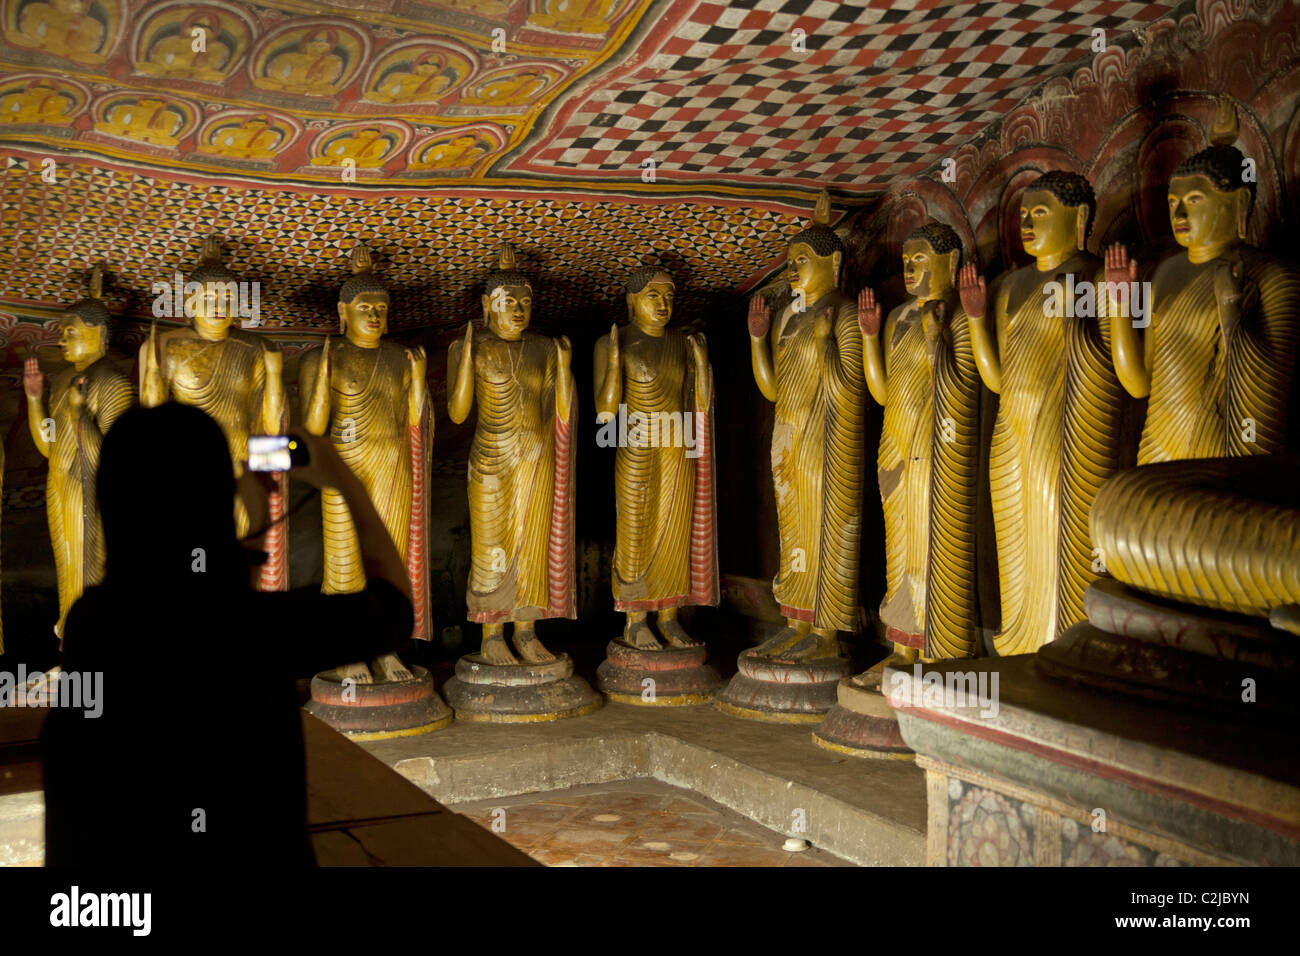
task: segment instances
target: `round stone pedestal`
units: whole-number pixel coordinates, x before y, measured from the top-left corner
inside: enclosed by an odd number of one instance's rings
[[[345,683],[334,671],[317,674],[311,681],[311,700],[306,706],[307,711],[349,737],[359,740],[374,740],[425,733],[447,727],[453,720],[453,712],[435,691],[432,677],[425,667],[412,666],[413,679],[405,681],[387,681],[371,683],[351,682]]]
[[[579,716],[597,710],[604,700],[581,678],[573,675],[573,662],[566,653],[546,663],[491,664],[478,654],[465,655],[456,662],[456,676],[445,682],[444,692],[458,720],[486,722],[540,722]]]
[[[598,688],[613,701],[641,706],[687,706],[707,703],[721,684],[721,678],[716,669],[706,663],[707,648],[704,644],[688,647],[667,647],[656,650],[637,649],[618,638],[607,645],[607,659],[598,667]]]
[[[845,678],[837,685],[837,703],[826,715],[825,719],[812,733],[814,743],[827,750],[860,758],[911,759],[915,756],[904,744],[894,712],[881,691],[881,668],[874,668],[858,676]]]
[[[847,658],[828,658],[799,662],[774,661],[756,656],[752,648],[738,657],[738,672],[714,699],[715,706],[725,713],[749,719],[776,722],[819,723],[835,703],[838,682],[849,675],[851,665]]]

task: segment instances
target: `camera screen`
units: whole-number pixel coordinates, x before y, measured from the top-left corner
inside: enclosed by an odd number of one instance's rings
[[[250,436],[247,445],[249,469],[253,471],[270,472],[285,472],[291,468],[291,449],[296,443],[286,434],[276,436]]]

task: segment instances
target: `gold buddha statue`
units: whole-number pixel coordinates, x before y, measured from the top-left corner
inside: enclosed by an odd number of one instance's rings
[[[130,407],[135,397],[129,379],[106,358],[109,314],[102,301],[103,267],[92,268],[90,296],[71,305],[59,318],[59,346],[70,367],[55,374],[50,382],[48,407],[44,399],[45,379],[34,356],[25,362],[24,387],[28,400],[28,425],[35,446],[49,461],[46,494],[47,515],[56,570],[59,611],[55,632],[61,639],[66,613],[86,587],[98,583],[104,571],[104,545],[94,486],[102,438],[114,421]]]
[[[231,326],[233,321],[230,291],[238,278],[222,264],[220,246],[215,236],[204,241],[200,265],[189,275],[187,285],[198,282],[203,290],[186,298],[186,311],[192,313],[192,324],[159,333],[155,321],[139,354],[141,404],[149,408],[171,400],[201,408],[220,425],[226,437],[238,475],[247,459],[247,438],[253,434],[280,434],[286,424],[282,354],[270,339]],[[284,534],[267,540],[274,549],[263,570],[262,585],[264,589],[284,569]],[[251,529],[242,502],[236,502],[237,533],[244,538]],[[276,516],[279,503],[272,499],[272,517]]]
[[[1028,185],[1021,200],[1020,231],[1024,248],[1036,261],[998,277],[992,290],[992,329],[985,321],[990,295],[972,264],[963,267],[960,279],[961,304],[968,317],[974,357],[985,385],[1000,397],[990,453],[989,478],[998,556],[1002,621],[994,643],[998,655],[1029,654],[1084,617],[1083,592],[1099,576],[1087,527],[1088,513],[1100,485],[1118,468],[1121,391],[1111,360],[1109,322],[1099,322],[1095,291],[1101,278],[1098,258],[1085,251],[1096,203],[1091,185],[1079,174],[1052,170]]]
[[[1230,97],[1221,99],[1210,146],[1179,165],[1171,178],[1167,197],[1174,238],[1187,250],[1160,263],[1152,280],[1149,325],[1136,328],[1124,303],[1116,302],[1111,312],[1115,368],[1130,395],[1150,398],[1138,452],[1138,464],[1184,459],[1281,453],[1285,447],[1287,410],[1297,346],[1297,317],[1300,313],[1300,272],[1244,242],[1255,191],[1255,178],[1244,179],[1245,157],[1231,144],[1237,137],[1237,117]],[[1118,244],[1107,251],[1107,282],[1124,283],[1137,280],[1137,265]]]
[[[221,26],[219,18],[213,13],[201,11],[189,16],[180,23],[177,33],[155,42],[145,59],[136,65],[140,72],[152,75],[171,76],[210,82],[222,81],[233,50],[220,40]],[[203,30],[203,50],[194,50],[195,28]]]
[[[885,524],[887,590],[879,612],[898,661],[911,663],[919,654],[926,660],[974,656],[978,646],[975,577],[975,540],[979,429],[980,380],[970,342],[969,325],[958,308],[955,284],[962,255],[960,239],[951,227],[934,222],[913,232],[902,245],[904,284],[910,298],[891,312],[881,327],[881,308],[868,288],[859,297],[858,316],[862,331],[866,379],[871,395],[885,409],[878,453],[878,474]]]
[[[530,24],[568,33],[585,33],[604,34],[610,27],[608,20],[614,0],[543,0],[540,11],[531,13],[527,19]]]
[[[634,272],[624,287],[631,323],[622,330],[616,325],[596,343],[594,359],[597,419],[608,423],[621,416],[631,430],[627,443],[620,441],[615,460],[617,530],[612,579],[616,610],[628,615],[622,640],[637,649],[656,650],[663,647],[648,625],[647,612],[656,611],[659,632],[670,647],[696,646],[676,617],[681,604],[716,604],[717,589],[711,435],[708,423],[712,402],[712,376],[703,335],[689,335],[666,327],[672,316],[675,285],[668,272],[649,266]]]
[[[799,661],[842,657],[837,631],[858,629],[858,573],[864,450],[864,379],[862,340],[854,302],[837,290],[844,247],[829,225],[829,196],[823,191],[817,202],[813,224],[790,240],[786,273],[795,298],[772,323],[769,308],[761,296],[751,300],[749,319],[752,370],[761,393],[776,405],[771,454],[780,540],[780,570],[773,583],[773,592],[788,625],[754,651],[756,655],[774,660]]]
[[[257,115],[245,119],[239,125],[223,128],[207,143],[199,144],[198,152],[243,159],[268,160],[274,158],[282,133],[270,127],[267,115]]]
[[[371,92],[368,97],[371,101],[398,104],[435,102],[453,81],[449,70],[444,70],[444,56],[436,50],[430,50],[419,56],[411,65],[409,70],[396,71],[384,79],[377,89]]]
[[[491,151],[490,147],[477,136],[473,134],[465,134],[437,142],[428,148],[419,161],[411,164],[410,169],[449,169],[468,168]]]
[[[342,459],[361,481],[409,568],[416,614],[415,638],[429,639],[427,545],[427,452],[431,447],[432,423],[426,401],[427,360],[422,347],[407,348],[383,339],[388,327],[389,293],[373,273],[369,249],[359,244],[350,256],[354,275],[341,288],[338,306],[342,339],[327,339],[322,349],[303,356],[300,374],[305,429],[313,434],[329,436]],[[323,594],[349,593],[363,590],[366,582],[355,529],[346,502],[336,490],[326,489],[321,492],[324,542]],[[339,675],[359,682],[411,680],[413,675],[392,652],[372,662],[339,669]]]
[[[94,124],[95,131],[137,140],[155,145],[175,147],[179,142],[174,134],[182,127],[183,119],[170,108],[165,100],[154,97],[143,97],[135,101],[119,103],[109,109],[104,120]]]
[[[40,79],[31,80],[23,89],[5,94],[0,100],[0,123],[67,125],[71,120],[68,114],[75,104],[74,98],[69,93],[58,90],[51,81]]]
[[[467,596],[469,619],[483,624],[481,657],[490,664],[519,664],[504,640],[505,621],[514,622],[513,647],[525,663],[543,663],[555,659],[535,635],[535,620],[554,617],[575,617],[573,538],[573,389],[569,338],[553,339],[529,330],[533,293],[527,276],[516,269],[513,249],[503,243],[496,272],[490,274],[482,303],[486,328],[478,330],[468,323],[463,338],[452,343],[448,352],[448,407],[452,422],[463,423],[476,403],[478,407],[477,425],[469,456],[468,484],[472,555]]]
[[[323,155],[313,157],[310,163],[314,165],[342,166],[345,160],[352,159],[358,168],[372,168],[382,166],[390,145],[389,140],[383,137],[378,127],[368,127],[334,139],[328,145]]]
[[[473,105],[502,106],[520,106],[531,102],[546,85],[546,77],[538,70],[526,70],[516,74],[491,80],[481,85],[471,94],[461,98],[462,103]]]
[[[338,33],[331,28],[304,35],[296,50],[278,53],[269,62],[264,76],[258,78],[256,86],[299,94],[329,95],[337,91],[337,83],[343,77],[344,60],[333,52],[338,44]]]
[[[19,16],[18,31],[7,36],[9,40],[19,46],[37,48],[76,62],[90,64],[103,62],[106,57],[99,51],[105,35],[102,22],[87,14],[88,3],[84,0],[39,0],[23,7]]]

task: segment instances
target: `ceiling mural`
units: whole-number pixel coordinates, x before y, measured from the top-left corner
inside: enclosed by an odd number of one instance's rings
[[[942,3],[931,0],[740,0],[358,0],[345,4],[163,0],[2,0],[0,15],[0,139],[166,170],[334,186],[497,184],[513,190],[547,182],[648,193],[713,189],[724,198],[750,186],[805,200],[822,185],[844,196],[876,194],[896,177],[918,174],[1009,110],[1045,78],[1095,53],[1095,29],[1115,41],[1167,13],[1175,3],[1128,0]],[[642,176],[652,159],[656,176]]]

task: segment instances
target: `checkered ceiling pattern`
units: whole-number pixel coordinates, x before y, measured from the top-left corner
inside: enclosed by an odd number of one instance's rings
[[[1091,56],[1100,41],[1113,42],[1167,13],[1178,4],[1127,0],[946,3],[935,0],[869,0],[868,4],[814,0],[760,0],[754,2],[676,4],[645,40],[656,52],[631,67],[613,73],[583,98],[566,100],[567,115],[549,129],[541,143],[511,165],[540,175],[550,168],[574,176],[621,179],[633,174],[646,159],[655,159],[661,179],[698,183],[708,181],[768,183],[778,180],[832,186],[844,191],[874,192],[894,178],[921,173],[1017,104],[1043,79]]]

